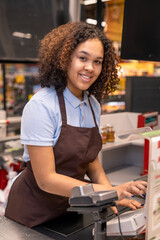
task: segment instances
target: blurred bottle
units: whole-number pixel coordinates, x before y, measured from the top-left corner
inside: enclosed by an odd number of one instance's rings
[[[115,134],[114,127],[110,125],[107,125],[107,141],[110,142],[114,142],[115,140]]]
[[[107,131],[107,127],[102,127],[101,130],[102,143],[105,144],[107,141],[107,133],[108,135]]]

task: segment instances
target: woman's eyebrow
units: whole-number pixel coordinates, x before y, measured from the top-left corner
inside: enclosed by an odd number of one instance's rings
[[[85,51],[81,51],[78,53],[82,53],[89,56],[91,55],[87,52]],[[99,57],[96,58],[98,59],[102,59],[103,61],[103,57],[99,56]]]

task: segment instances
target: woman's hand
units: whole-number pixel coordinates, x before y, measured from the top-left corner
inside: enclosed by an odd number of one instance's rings
[[[133,197],[133,195],[137,195],[144,196],[144,195],[146,192],[146,190],[147,182],[143,181],[132,181],[134,182],[129,182],[113,187],[113,190],[116,190],[118,195],[118,199],[121,200],[125,198],[126,197]]]
[[[143,204],[142,204],[135,200],[129,199],[125,199],[127,198],[123,199],[119,201],[117,201],[117,206],[123,206],[128,207],[134,210],[139,209],[137,208],[141,208],[145,205]]]
[[[121,201],[116,201],[117,205],[118,206],[122,206],[131,208],[133,210],[137,210],[135,209],[141,208],[145,205],[143,204],[142,204],[135,200],[129,199],[123,198],[125,199],[119,200]],[[117,208],[113,206],[112,208],[111,206],[112,211],[116,214],[118,213],[117,210]]]

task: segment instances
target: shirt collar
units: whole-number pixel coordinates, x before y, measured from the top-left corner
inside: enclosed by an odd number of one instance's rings
[[[84,104],[89,105],[88,98],[88,92],[86,91],[84,91],[83,100],[84,101],[82,101],[76,97],[76,96],[72,94],[68,88],[66,87],[63,93],[64,96],[71,105],[75,108],[79,107],[80,105],[84,103]]]

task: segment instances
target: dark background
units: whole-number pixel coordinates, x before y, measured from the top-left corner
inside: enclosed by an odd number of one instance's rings
[[[149,61],[160,61],[160,15],[159,11],[160,7],[160,0],[154,0],[153,1],[147,0],[125,0],[124,14],[123,29],[122,35],[121,58],[124,59],[142,60]]]
[[[67,0],[12,0],[0,0],[0,61],[18,61],[30,60],[32,61],[37,60],[37,53],[39,41],[50,31],[54,28],[69,21],[70,20],[68,6],[69,8],[69,1]],[[21,33],[22,37],[15,36],[15,32]],[[29,36],[29,38],[26,37]]]

